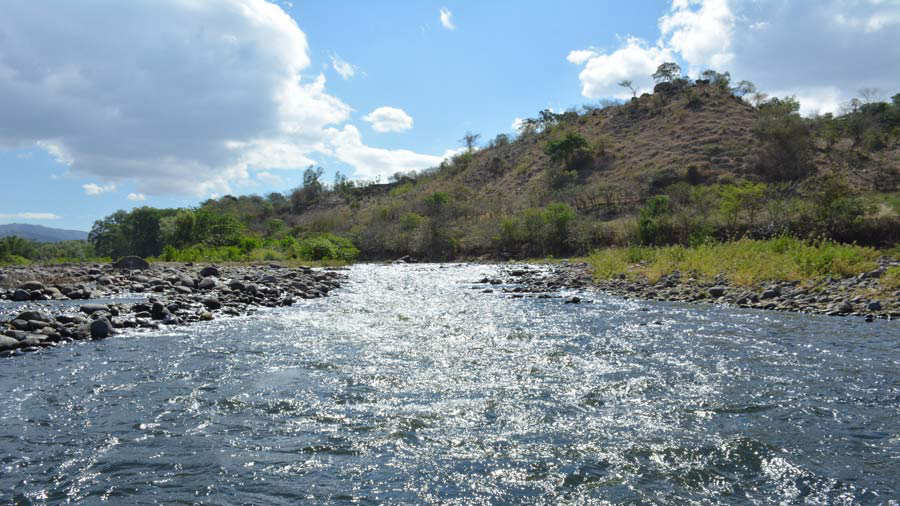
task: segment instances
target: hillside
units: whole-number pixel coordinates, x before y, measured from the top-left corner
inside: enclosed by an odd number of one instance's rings
[[[75,240],[86,240],[88,237],[88,233],[83,231],[62,229],[47,227],[39,225],[21,224],[8,224],[0,225],[0,237],[15,236],[34,241],[43,242],[57,242]]]
[[[560,113],[542,110],[537,118],[527,119],[516,138],[501,133],[479,148],[476,135],[468,135],[468,150],[423,173],[398,173],[386,184],[353,182],[339,177],[332,186],[320,181],[322,169],[307,169],[302,186],[285,195],[226,197],[207,201],[195,210],[142,208],[98,221],[93,230],[98,254],[113,256],[124,254],[158,255],[168,245],[168,258],[193,258],[219,248],[221,258],[293,258],[317,241],[333,244],[338,236],[350,240],[366,259],[394,258],[406,255],[431,259],[486,257],[497,258],[582,254],[599,247],[640,244],[689,244],[740,237],[765,238],[785,234],[803,238],[823,238],[886,247],[900,241],[900,94],[890,103],[857,103],[842,116],[799,117],[799,104],[792,98],[755,99],[753,106],[724,81],[691,81],[679,78],[658,84],[654,92],[623,103]],[[191,247],[191,255],[177,252]]]

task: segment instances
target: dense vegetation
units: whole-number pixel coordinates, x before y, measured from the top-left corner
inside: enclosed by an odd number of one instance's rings
[[[77,262],[95,259],[96,255],[92,244],[85,241],[39,242],[26,239],[16,236],[8,236],[0,238],[0,264],[27,264],[33,262]]]
[[[95,223],[89,238],[98,255],[114,257],[130,254],[174,260],[238,260],[394,258],[406,255],[437,260],[465,257],[515,258],[585,254],[602,247],[686,245],[699,246],[727,240],[789,237],[889,247],[900,237],[900,93],[889,102],[877,101],[877,91],[865,90],[837,115],[799,116],[799,104],[793,97],[769,98],[745,80],[733,86],[729,74],[709,70],[696,82],[683,77],[677,65],[665,64],[657,71],[655,91],[623,103],[606,102],[560,113],[546,110],[523,122],[517,136],[499,134],[478,150],[479,134],[467,133],[462,142],[467,149],[437,167],[418,173],[396,173],[388,183],[350,181],[338,173],[332,185],[322,182],[322,168],[307,168],[301,185],[288,194],[213,198],[194,209],[139,208],[129,212],[120,211]]]

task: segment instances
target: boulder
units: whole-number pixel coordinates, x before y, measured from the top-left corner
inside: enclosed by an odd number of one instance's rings
[[[6,336],[0,336],[0,351],[6,351],[15,349],[20,346],[20,342],[13,338]]]
[[[23,320],[27,321],[31,320],[46,321],[51,321],[51,317],[46,313],[39,311],[24,311],[15,318],[18,320]]]
[[[868,311],[880,311],[882,308],[882,304],[878,300],[870,302],[867,306]]]
[[[723,286],[714,286],[709,289],[708,292],[710,296],[716,298],[720,297],[725,294],[726,290],[727,289]]]
[[[12,296],[12,300],[19,302],[29,301],[31,297],[31,293],[23,289],[16,289]]]
[[[80,310],[84,313],[89,314],[89,315],[100,311],[109,311],[109,307],[104,304],[84,304],[80,306]]]
[[[111,265],[115,268],[119,269],[138,270],[150,269],[150,264],[142,258],[135,256],[126,256],[121,258]]]
[[[39,290],[44,290],[44,286],[41,282],[35,281],[27,281],[18,287],[24,290],[32,291]]]
[[[223,306],[217,298],[213,297],[209,297],[202,300],[203,305],[208,309],[212,310],[219,309]]]
[[[90,333],[92,338],[97,339],[102,339],[110,336],[113,332],[113,327],[111,323],[107,318],[103,317],[93,321],[90,325]]]
[[[217,284],[215,280],[211,277],[204,277],[198,284],[199,289],[207,290],[215,288]]]
[[[215,266],[207,266],[200,271],[200,275],[205,278],[206,277],[219,277],[220,273],[219,269]]]

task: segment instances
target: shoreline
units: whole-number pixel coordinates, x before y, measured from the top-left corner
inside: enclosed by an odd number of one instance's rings
[[[564,288],[583,289],[587,288],[627,299],[729,305],[734,307],[837,316],[858,316],[870,321],[877,319],[894,320],[900,318],[900,292],[887,296],[874,296],[873,293],[884,293],[879,287],[880,277],[888,267],[900,265],[900,262],[885,260],[877,269],[851,277],[840,279],[828,277],[821,280],[789,281],[773,281],[744,286],[730,282],[721,276],[711,282],[697,279],[676,270],[652,282],[640,277],[631,280],[623,273],[612,279],[598,280],[594,278],[591,266],[584,262],[552,264],[549,276],[541,276],[538,271],[520,268],[508,268],[501,276],[503,282],[521,285],[509,293],[544,293]],[[491,280],[480,280],[489,284]]]
[[[127,330],[156,330],[164,326],[186,326],[196,322],[247,315],[263,308],[291,306],[298,300],[323,297],[339,286],[345,276],[336,270],[316,269],[308,267],[287,267],[276,264],[254,265],[223,265],[184,263],[159,263],[150,265],[137,259],[119,268],[112,264],[80,264],[33,266],[3,269],[0,275],[0,301],[22,303],[24,307],[10,310],[10,319],[0,322],[0,354],[8,355],[76,341],[102,339]],[[116,298],[124,295],[146,297],[145,301],[97,303],[95,299]],[[74,302],[66,306],[48,307],[41,302]]]

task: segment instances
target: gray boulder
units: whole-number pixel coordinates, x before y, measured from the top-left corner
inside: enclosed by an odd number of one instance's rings
[[[104,304],[84,304],[80,306],[80,310],[84,313],[89,314],[89,315],[100,311],[109,311],[109,307]]]
[[[709,289],[708,292],[711,297],[716,297],[714,298],[720,297],[725,294],[726,290],[727,289],[723,286],[714,286]]]
[[[198,284],[198,288],[201,289],[206,290],[215,288],[217,284],[213,278],[209,277],[205,277],[205,278],[201,280]]]
[[[97,339],[102,339],[107,337],[114,333],[112,323],[105,317],[93,321],[90,325],[90,333],[92,338]]]
[[[12,300],[19,302],[29,301],[31,298],[31,293],[23,289],[16,289],[12,296]]]
[[[111,265],[115,268],[119,269],[140,270],[150,269],[150,264],[142,258],[135,256],[126,256],[121,258]]]
[[[200,275],[203,277],[220,277],[220,271],[217,267],[213,266],[207,266],[200,271]]]
[[[0,336],[0,351],[5,351],[15,349],[20,346],[20,342],[13,338],[6,336]]]
[[[35,281],[28,281],[19,286],[19,288],[30,291],[41,290],[45,288],[41,282]]]

